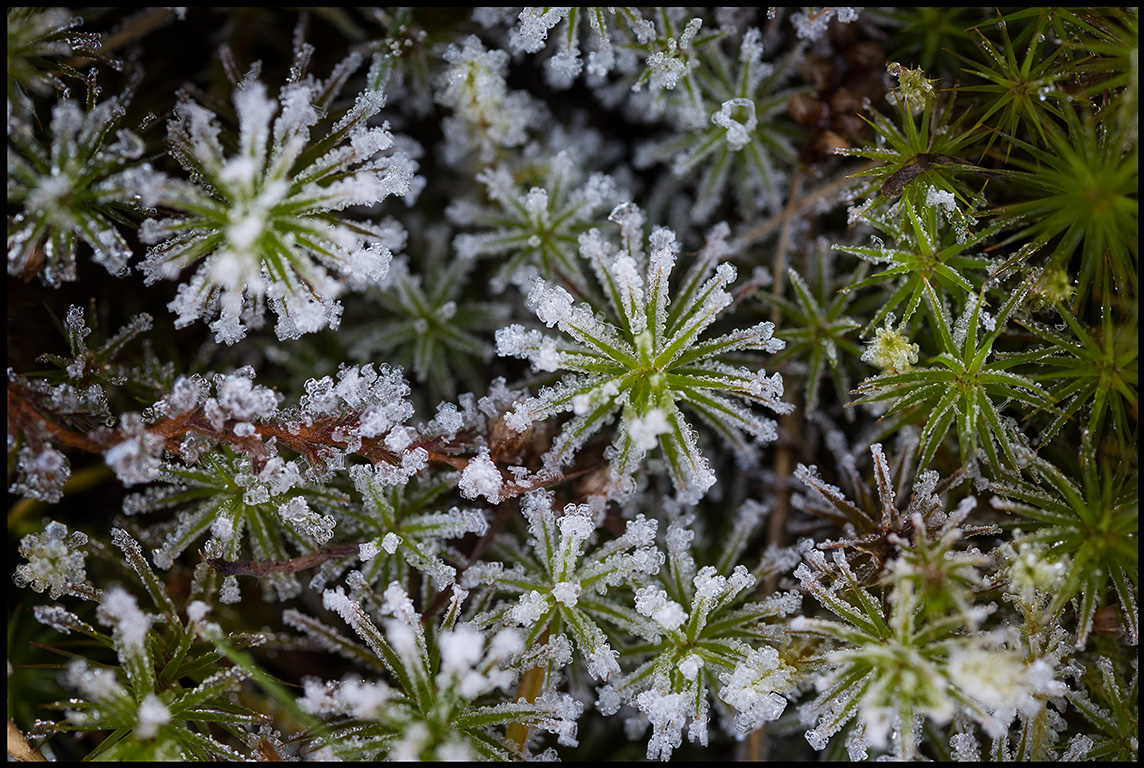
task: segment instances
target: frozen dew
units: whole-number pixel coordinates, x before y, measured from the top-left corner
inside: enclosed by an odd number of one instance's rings
[[[273,390],[253,383],[254,368],[245,366],[232,374],[218,377],[216,381],[217,402],[230,418],[242,421],[264,420],[270,418],[277,409],[279,397]]]
[[[161,399],[152,407],[151,412],[155,417],[175,418],[191,412],[198,408],[205,400],[209,391],[209,383],[197,373],[190,376],[179,376],[174,383],[170,392]]]
[[[538,591],[532,590],[527,593],[521,595],[516,606],[511,610],[511,617],[518,625],[529,626],[533,625],[546,615],[550,608],[547,598]]]
[[[702,658],[695,653],[691,653],[679,662],[677,668],[684,679],[692,682],[696,681],[705,664]]]
[[[502,496],[504,483],[500,470],[493,461],[487,448],[481,448],[479,454],[470,460],[462,472],[458,487],[463,497],[471,499],[484,495],[491,503],[496,504],[503,500]]]
[[[439,433],[447,437],[451,437],[464,427],[465,423],[464,416],[455,404],[447,402],[437,404],[437,411],[435,416],[428,426],[431,431]]]
[[[188,623],[192,625],[197,625],[203,623],[212,607],[206,602],[199,600],[193,600],[187,606],[186,610]]]
[[[967,696],[983,705],[992,716],[982,720],[982,726],[993,739],[1009,731],[1009,727],[1019,714],[1033,716],[1038,712],[1044,697],[1061,696],[1067,691],[1065,684],[1056,680],[1052,665],[1040,658],[1026,664],[1025,652],[988,647],[968,642],[951,651],[947,667],[950,681]]]
[[[646,715],[652,726],[652,735],[649,740],[646,755],[649,760],[669,760],[673,750],[681,745],[683,728],[691,711],[689,697],[683,693],[662,693],[653,689],[640,693],[635,700],[637,708]]]
[[[955,196],[953,192],[939,189],[933,186],[929,186],[926,192],[925,205],[933,207],[945,208],[946,212],[951,215],[957,212],[957,205]]]
[[[526,8],[521,11],[518,18],[520,22],[514,33],[511,44],[514,51],[522,51],[528,53],[536,53],[543,49],[546,43],[549,31],[568,15],[569,8],[554,7],[542,10],[538,8]]]
[[[663,409],[653,408],[643,417],[638,416],[631,419],[628,425],[628,434],[637,447],[646,451],[654,449],[658,444],[658,436],[670,431],[671,426]]]
[[[581,592],[581,585],[575,581],[564,581],[554,585],[552,589],[552,595],[554,600],[570,608],[575,607],[579,599]]]
[[[416,721],[409,724],[390,748],[388,756],[389,760],[405,762],[422,761],[422,753],[430,743],[431,736],[427,723]]]
[[[331,514],[321,515],[311,510],[305,498],[297,496],[282,503],[279,508],[279,515],[283,523],[297,531],[304,537],[312,539],[319,544],[325,544],[332,538],[336,520]]]
[[[538,318],[550,328],[558,324],[567,322],[572,314],[573,298],[565,289],[559,286],[549,287],[543,279],[537,278],[528,294],[527,301],[528,305],[534,308]]]
[[[171,721],[172,713],[157,695],[153,692],[149,692],[139,704],[134,735],[141,739],[151,739],[155,737],[161,727]]]
[[[531,360],[535,372],[569,370],[575,374],[542,388],[538,396],[519,400],[504,422],[515,431],[523,431],[535,422],[570,410],[575,416],[555,438],[544,458],[546,473],[559,473],[593,434],[618,418],[623,429],[606,453],[616,499],[632,492],[631,474],[654,448],[662,449],[680,500],[694,503],[717,481],[709,461],[699,453],[698,436],[675,404],[705,401],[709,392],[725,391],[747,403],[719,401],[719,406],[702,410],[739,449],[739,458],[746,462],[755,454],[746,441],[762,445],[777,438],[777,423],[750,412],[750,405],[761,404],[779,413],[788,413],[794,405],[782,402],[782,376],[727,364],[715,357],[736,350],[780,351],[784,343],[774,338],[773,324],[764,323],[701,342],[702,334],[735,299],[727,287],[737,277],[734,265],[714,261],[729,252],[727,227],[714,227],[700,257],[684,279],[686,300],[669,317],[668,279],[682,245],[672,230],[656,226],[646,240],[648,253],[644,255],[644,213],[632,203],[616,205],[608,219],[620,226],[620,247],[616,250],[595,228],[579,235],[581,256],[590,263],[614,310],[610,319],[585,303],[576,304],[570,292],[537,276],[528,287],[528,302],[542,323],[572,337],[567,339],[515,324],[496,332],[498,354]],[[676,389],[668,377],[681,358],[689,369],[683,379],[699,379]],[[652,391],[632,403],[633,371],[641,373]],[[695,346],[713,351],[688,354]]]
[[[471,35],[458,44],[450,44],[444,53],[445,67],[438,80],[437,103],[453,110],[453,114],[444,121],[447,163],[457,164],[475,150],[480,161],[486,164],[493,159],[496,148],[521,146],[527,139],[527,131],[541,119],[542,109],[523,91],[509,92],[505,78],[509,57],[506,51],[496,49],[486,50],[477,35]]]
[[[724,685],[719,694],[722,699],[740,712],[735,719],[735,725],[740,732],[745,733],[755,730],[766,722],[778,719],[785,709],[787,701],[783,695],[794,690],[796,677],[794,668],[785,663],[774,648],[763,646],[748,650],[746,658],[741,661],[730,674],[722,676]]]
[[[67,526],[59,522],[51,521],[46,525],[42,534],[27,534],[21,540],[17,552],[29,562],[17,566],[12,579],[20,587],[30,586],[36,592],[48,591],[49,596],[54,600],[71,591],[73,586],[84,584],[86,580],[85,553],[79,549],[89,541],[87,535],[79,531],[69,533]]]
[[[197,171],[191,183],[176,178],[145,185],[150,204],[172,210],[175,216],[145,222],[141,237],[152,246],[141,268],[148,284],[159,279],[176,279],[185,266],[198,265],[170,305],[180,328],[200,318],[209,322],[218,342],[233,344],[245,337],[247,330],[261,327],[266,306],[279,316],[275,331],[281,340],[338,326],[343,308],[337,299],[346,289],[361,290],[384,279],[394,248],[404,240],[397,225],[345,220],[332,212],[412,193],[416,162],[399,147],[385,128],[368,128],[362,124],[379,110],[384,99],[373,91],[358,99],[327,135],[329,146],[296,171],[306,179],[303,184],[285,176],[311,148],[310,131],[324,115],[325,87],[340,88],[335,76],[325,84],[311,78],[287,83],[275,98],[252,70],[232,95],[238,120],[238,153],[228,157],[220,140],[222,126],[214,113],[184,97],[178,103],[168,131],[171,152]],[[352,67],[353,55],[342,66]]]
[[[351,674],[344,677],[336,693],[341,709],[358,721],[370,721],[380,716],[393,698],[393,690],[382,681],[368,681]]]
[[[970,733],[955,733],[950,738],[950,745],[953,758],[956,762],[976,763],[981,761],[980,750],[980,746],[976,738]]]
[[[442,634],[438,644],[441,653],[440,668],[442,673],[449,676],[458,676],[472,669],[484,655],[484,635],[479,631],[471,626],[458,626],[454,631]]]
[[[152,618],[139,609],[135,596],[116,586],[105,591],[98,613],[102,622],[113,627],[116,639],[130,652],[140,652],[144,649],[148,633],[152,623]]]
[[[419,624],[420,618],[412,600],[399,583],[393,582],[387,588],[383,596],[382,613],[386,615],[391,615],[399,621],[409,625]]]
[[[712,600],[722,595],[727,587],[727,579],[718,574],[714,566],[704,566],[694,578],[693,583],[695,587],[695,600]]]
[[[76,690],[87,700],[98,704],[119,703],[129,698],[127,692],[120,684],[113,670],[89,665],[83,658],[76,657],[71,660],[64,669],[63,678],[65,685]]]
[[[617,661],[618,652],[611,647],[602,633],[597,630],[598,634],[592,648],[585,653],[585,660],[587,669],[590,675],[599,680],[606,681],[621,673],[621,669]]]
[[[71,476],[70,464],[64,454],[50,445],[44,445],[38,452],[28,445],[23,445],[17,453],[17,478],[8,489],[10,493],[20,494],[27,498],[35,499],[48,503],[57,503],[64,497],[63,488]]]
[[[680,604],[670,599],[663,589],[654,584],[638,589],[635,596],[635,608],[642,615],[652,619],[665,630],[672,631],[676,630],[683,625],[687,618],[687,613]]]
[[[312,676],[305,676],[302,681],[302,695],[298,700],[298,705],[303,712],[319,716],[337,714],[340,709],[340,703],[335,695],[338,685],[335,681],[324,682]]]
[[[791,21],[795,27],[797,35],[801,39],[812,41],[816,40],[826,32],[832,19],[836,19],[841,23],[850,23],[856,20],[860,12],[858,8],[850,7],[834,7],[832,8],[808,8],[794,13],[791,17]]]
[[[556,51],[545,63],[545,74],[547,83],[556,90],[564,90],[570,88],[583,69],[583,63],[580,57],[580,52],[574,40],[569,48]]]
[[[93,627],[79,619],[75,614],[58,605],[38,605],[33,607],[33,615],[38,622],[68,636],[73,630],[89,635],[95,631]]]
[[[394,555],[402,542],[402,538],[393,532],[391,531],[384,536],[380,544],[381,549],[385,551],[389,555]]]
[[[754,102],[748,99],[736,98],[723,102],[720,109],[711,116],[711,122],[720,127],[725,129],[725,140],[732,151],[737,152],[743,149],[751,140],[751,135],[757,127],[758,123],[756,115]],[[736,115],[743,115],[742,119],[737,119]]]
[[[558,518],[557,523],[562,534],[573,548],[578,547],[590,537],[596,526],[590,506],[586,504],[577,505],[569,504],[564,507],[564,514]]]
[[[1062,762],[1078,762],[1086,759],[1093,750],[1096,745],[1092,738],[1084,734],[1075,734],[1069,741],[1064,751],[1058,759]]]
[[[230,605],[240,602],[241,598],[240,588],[236,577],[232,575],[225,577],[219,590],[219,599],[221,603]]]

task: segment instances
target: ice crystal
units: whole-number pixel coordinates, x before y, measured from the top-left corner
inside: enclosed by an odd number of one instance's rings
[[[63,488],[71,476],[71,467],[65,455],[51,446],[46,444],[38,453],[26,444],[17,453],[17,467],[18,479],[9,488],[10,492],[51,503],[59,502],[63,497]]]
[[[37,592],[48,591],[49,596],[54,600],[71,591],[76,586],[86,583],[85,554],[80,548],[88,542],[88,536],[80,531],[74,531],[69,534],[67,525],[53,521],[46,525],[42,534],[28,534],[21,539],[18,552],[29,562],[17,566],[12,578],[18,586],[29,586]]]
[[[851,23],[858,18],[860,10],[853,7],[825,7],[823,8],[808,8],[798,11],[792,15],[791,20],[799,37],[804,39],[813,41],[822,36],[828,29],[831,21],[836,20],[840,23]]]
[[[433,587],[441,591],[453,583],[458,571],[446,562],[448,541],[470,534],[482,535],[488,531],[488,521],[481,509],[453,507],[443,510],[438,507],[442,495],[452,486],[453,478],[392,483],[390,474],[362,465],[355,465],[348,470],[362,504],[351,507],[346,524],[348,535],[371,538],[362,545],[361,570],[368,584],[377,585],[408,581],[410,568],[430,577]],[[346,566],[340,565],[322,570],[319,584],[338,575]]]
[[[386,322],[368,322],[361,328],[348,332],[353,357],[360,360],[384,357],[402,365],[409,376],[425,390],[425,398],[429,403],[455,397],[466,386],[472,392],[484,385],[479,368],[494,354],[487,331],[501,327],[507,321],[508,307],[490,302],[472,302],[465,297],[464,290],[474,273],[476,263],[467,259],[452,259],[447,239],[451,230],[444,225],[422,231],[424,253],[413,263],[402,257],[393,259],[384,289],[371,294],[386,312]],[[371,307],[369,318],[376,316]]]
[[[463,496],[467,498],[486,497],[491,503],[496,504],[502,500],[502,488],[505,482],[499,470],[490,457],[486,447],[467,464],[462,473],[459,483],[459,488]]]
[[[101,618],[104,623],[114,625],[116,634],[116,638],[128,652],[141,652],[153,619],[140,611],[135,597],[122,589],[111,589],[104,593],[101,609]]]
[[[724,676],[724,686],[719,693],[720,698],[738,710],[735,720],[736,728],[745,733],[759,728],[766,722],[778,719],[787,705],[785,694],[793,689],[796,679],[793,667],[783,661],[775,649],[765,646],[750,651],[745,659],[728,675]]]

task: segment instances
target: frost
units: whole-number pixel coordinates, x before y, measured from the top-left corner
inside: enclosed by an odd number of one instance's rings
[[[628,434],[635,444],[643,450],[650,451],[658,445],[658,436],[670,431],[671,426],[666,417],[665,413],[662,409],[656,408],[649,411],[645,417],[637,417],[630,420],[628,426]]]
[[[679,662],[677,668],[684,679],[692,682],[696,681],[704,665],[703,659],[694,653],[689,655]]]
[[[50,445],[43,446],[38,452],[27,445],[21,447],[17,455],[17,479],[9,488],[10,493],[20,494],[27,498],[37,499],[49,503],[58,503],[63,497],[63,488],[71,476],[70,465],[65,455]]]
[[[431,429],[449,437],[453,435],[464,427],[464,416],[453,403],[443,402],[438,404],[436,416],[429,425]]]
[[[160,279],[176,279],[183,267],[197,263],[195,273],[180,287],[169,307],[176,315],[178,328],[200,319],[210,320],[218,342],[233,344],[245,337],[248,329],[262,327],[264,305],[278,314],[276,333],[281,340],[339,325],[342,309],[337,299],[346,289],[361,290],[384,279],[393,249],[404,240],[400,230],[391,221],[378,226],[363,221],[345,222],[329,214],[351,206],[376,204],[388,197],[407,195],[413,190],[415,162],[395,148],[395,143],[385,128],[365,128],[363,124],[381,108],[384,99],[376,92],[367,93],[333,126],[324,151],[293,170],[306,181],[300,184],[282,176],[301,158],[324,111],[322,83],[311,78],[286,84],[275,99],[257,79],[255,68],[234,91],[233,100],[238,121],[238,154],[225,158],[217,115],[184,96],[177,104],[167,133],[173,154],[196,173],[190,183],[177,178],[144,185],[151,204],[178,212],[174,218],[147,221],[141,231],[142,239],[152,245],[141,267],[148,284]],[[342,66],[351,67],[358,58],[351,56]]]
[[[115,276],[124,276],[132,251],[119,228],[124,222],[120,211],[134,207],[139,197],[137,184],[153,173],[147,164],[135,164],[142,152],[142,142],[132,132],[115,127],[126,112],[127,93],[95,104],[98,91],[93,89],[86,111],[64,91],[45,127],[40,124],[43,117],[35,117],[36,131],[19,103],[9,109],[8,200],[19,212],[9,220],[8,269],[10,276],[38,277],[45,286],[56,287],[77,278],[76,260],[81,242],[91,249],[93,260]],[[23,50],[13,61],[17,61],[43,43],[13,39],[13,45]],[[44,31],[50,38],[56,33]]]
[[[571,318],[573,297],[560,286],[548,287],[542,279],[537,279],[529,293],[527,299],[528,305],[534,308],[538,318],[550,328],[559,323],[565,323]]]
[[[393,532],[388,532],[383,538],[380,547],[388,554],[393,556],[402,542],[402,538]]]
[[[682,732],[690,712],[688,697],[682,693],[662,693],[650,689],[638,695],[635,702],[638,708],[646,714],[652,726],[652,735],[649,740],[646,755],[649,760],[669,760],[673,750],[682,744]]]
[[[758,126],[754,102],[748,99],[737,98],[724,101],[719,111],[711,115],[711,123],[726,129],[726,140],[731,150],[737,152],[744,148],[750,141],[750,135]],[[734,115],[740,111],[745,112],[745,119],[739,120]]]
[[[859,9],[851,7],[833,7],[831,8],[808,8],[795,13],[790,17],[799,38],[812,41],[816,40],[824,34],[829,27],[830,22],[834,19],[841,23],[849,23],[855,21],[860,13]]]
[[[526,8],[519,13],[520,24],[516,31],[512,40],[512,46],[514,50],[520,50],[529,53],[536,53],[544,47],[549,31],[568,15],[570,8],[565,7],[547,8],[542,12],[537,8]]]
[[[957,211],[956,199],[954,193],[950,191],[941,190],[935,187],[931,186],[927,188],[925,203],[927,206],[944,207],[948,213],[952,214]]]
[[[1086,759],[1095,746],[1095,742],[1088,736],[1084,734],[1075,734],[1070,740],[1066,748],[1059,758],[1061,762],[1080,761]]]
[[[410,597],[398,582],[393,582],[387,587],[383,597],[382,614],[391,615],[400,622],[411,626],[418,623],[420,618]]]
[[[77,530],[69,534],[67,525],[50,520],[46,525],[42,534],[27,534],[20,541],[18,553],[29,562],[17,566],[12,579],[20,587],[30,586],[36,592],[47,591],[53,601],[72,590],[72,586],[84,584],[86,580],[85,553],[79,550],[89,541],[87,535]]]
[[[616,659],[619,652],[611,648],[601,633],[595,640],[595,645],[586,655],[585,659],[588,672],[595,678],[605,682],[622,671]]]
[[[296,496],[283,503],[279,508],[279,514],[283,523],[299,531],[304,537],[309,538],[320,544],[325,544],[332,538],[336,520],[332,515],[320,515],[310,509],[308,504],[304,498]]]
[[[667,631],[673,631],[679,628],[687,619],[687,614],[683,607],[676,602],[669,599],[666,593],[659,587],[651,585],[637,590],[635,598],[635,607],[640,614],[651,618]]]
[[[160,727],[171,721],[172,715],[168,708],[154,692],[149,692],[139,705],[134,735],[141,739],[150,739],[155,737]]]
[[[486,50],[476,35],[470,35],[459,44],[450,44],[443,54],[447,68],[440,74],[436,96],[437,103],[453,110],[454,114],[442,123],[447,145],[446,156],[448,162],[456,164],[474,150],[482,164],[492,160],[496,148],[521,146],[527,138],[527,130],[538,122],[542,114],[541,109],[524,91],[510,92],[505,81],[509,55],[503,50]]]
[[[721,595],[727,587],[727,578],[718,575],[714,566],[704,566],[693,580],[697,600],[711,600]]]
[[[101,621],[114,627],[116,639],[130,652],[142,652],[153,620],[138,608],[136,598],[119,587],[112,587],[104,592],[99,613]]]
[[[785,709],[787,702],[783,694],[793,691],[796,681],[795,670],[783,661],[776,650],[768,646],[749,650],[745,659],[737,665],[731,674],[724,677],[724,685],[719,694],[722,699],[740,711],[735,720],[736,728],[743,734],[757,729],[766,722],[778,719]]]
[[[511,614],[514,621],[523,626],[531,626],[541,619],[549,610],[549,605],[547,600],[539,591],[533,590],[520,597],[518,603],[512,610]]]
[[[761,324],[714,339],[699,341],[701,334],[734,299],[726,288],[736,277],[734,266],[713,261],[728,252],[726,227],[714,227],[704,252],[708,258],[696,262],[683,280],[688,287],[678,307],[669,307],[668,278],[681,246],[673,231],[656,226],[647,239],[649,254],[645,256],[642,249],[644,213],[631,202],[615,207],[608,218],[620,226],[621,250],[615,251],[594,228],[579,236],[581,255],[590,263],[613,311],[609,321],[585,302],[577,304],[567,290],[538,277],[528,287],[528,303],[543,323],[571,337],[571,341],[514,324],[497,332],[498,353],[532,360],[534,371],[567,370],[577,373],[541,389],[539,395],[519,401],[504,422],[514,431],[523,431],[536,421],[570,410],[573,414],[544,457],[545,472],[553,475],[566,466],[588,438],[620,414],[622,428],[607,451],[614,498],[623,499],[633,491],[632,476],[652,449],[660,448],[682,501],[698,501],[717,480],[707,459],[699,453],[697,436],[675,404],[704,403],[695,408],[735,444],[741,461],[749,463],[754,451],[747,438],[763,444],[778,437],[775,422],[757,417],[747,408],[724,398],[721,392],[786,413],[794,406],[781,402],[782,376],[730,366],[713,357],[725,351],[754,349],[781,350],[783,343],[773,338],[773,325]],[[686,369],[682,379],[696,382],[676,388],[667,382],[676,365]],[[638,405],[631,400],[635,382],[646,382],[647,390],[640,390]]]
[[[149,432],[143,425],[142,418],[137,413],[124,413],[121,417],[121,432],[129,437],[106,450],[104,456],[105,462],[113,470],[120,481],[126,486],[150,482],[160,477],[160,457],[164,440],[160,435]]]
[[[581,592],[581,585],[577,582],[561,582],[553,586],[552,591],[552,595],[555,600],[571,608],[576,606]]]
[[[996,738],[1007,732],[1012,722],[1020,714],[1033,717],[1040,709],[1044,697],[1061,696],[1066,692],[1066,686],[1055,679],[1052,665],[1040,658],[1029,664],[1025,662],[1024,653],[971,645],[955,649],[950,655],[948,666],[950,680],[972,699],[981,703],[993,716],[982,723],[990,737]]]
[[[119,683],[113,670],[100,667],[92,667],[82,658],[74,657],[65,667],[63,677],[66,685],[80,692],[84,698],[97,703],[121,702],[128,694]]]
[[[487,448],[482,448],[479,454],[470,460],[462,472],[458,487],[463,497],[472,499],[484,495],[492,504],[498,504],[502,500],[503,480],[501,473],[492,460]]]
[[[191,412],[198,408],[206,399],[209,389],[209,383],[196,373],[190,376],[180,376],[175,382],[170,392],[152,407],[152,412],[156,417],[175,418]]]
[[[63,634],[70,634],[74,630],[89,635],[95,631],[90,625],[82,621],[73,613],[57,605],[39,605],[33,607],[33,615],[38,622]]]

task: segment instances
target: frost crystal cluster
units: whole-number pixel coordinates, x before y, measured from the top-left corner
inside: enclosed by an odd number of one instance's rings
[[[8,12],[8,759],[113,761],[1008,761],[1139,760],[1138,9],[1131,7],[11,7]]]

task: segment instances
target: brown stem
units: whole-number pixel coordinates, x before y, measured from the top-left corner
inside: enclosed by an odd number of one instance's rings
[[[787,221],[816,205],[824,198],[839,194],[851,184],[854,176],[877,166],[877,162],[872,162],[856,169],[853,173],[840,176],[814,189],[795,204],[789,204],[783,211],[742,234],[734,244],[736,250],[745,248],[768,237]]]
[[[327,560],[338,559],[358,554],[361,548],[359,544],[325,546],[314,553],[290,559],[258,561],[247,560],[228,562],[219,558],[206,558],[201,551],[199,553],[214,570],[222,576],[241,575],[261,578],[272,573],[281,573],[290,574],[319,565]]]

